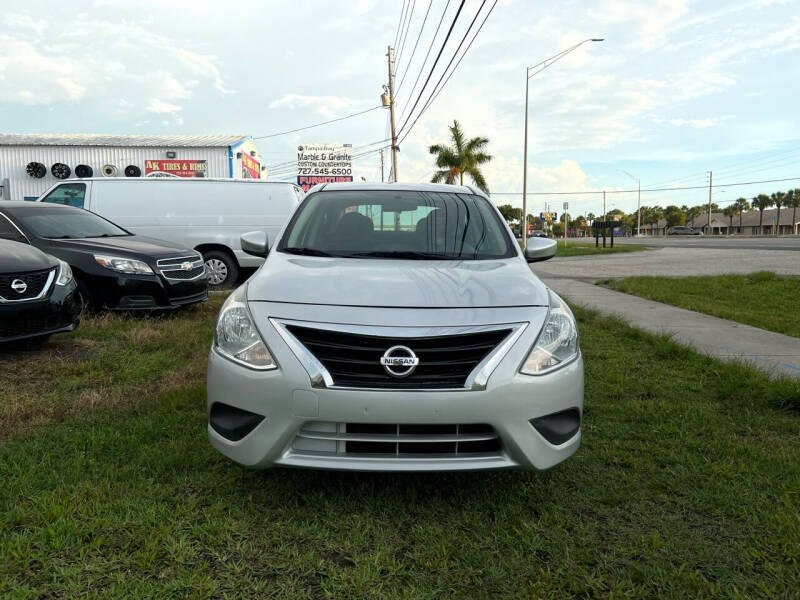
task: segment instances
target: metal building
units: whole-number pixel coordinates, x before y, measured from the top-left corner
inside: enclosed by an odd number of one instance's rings
[[[251,137],[242,135],[153,136],[135,135],[59,134],[0,134],[0,200],[33,200],[54,184],[62,180],[95,176],[170,177],[265,178],[266,174]]]

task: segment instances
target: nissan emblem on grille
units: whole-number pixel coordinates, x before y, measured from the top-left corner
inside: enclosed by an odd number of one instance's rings
[[[399,345],[391,347],[387,350],[380,359],[380,363],[388,374],[399,378],[406,377],[412,374],[419,363],[419,359],[411,349],[405,346]]]
[[[26,291],[28,286],[25,282],[19,279],[14,279],[11,284],[11,288],[15,291],[20,294],[24,294]]]

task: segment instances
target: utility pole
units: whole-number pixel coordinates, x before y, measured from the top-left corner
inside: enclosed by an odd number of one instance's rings
[[[397,144],[397,139],[395,121],[394,77],[394,59],[393,48],[389,45],[387,54],[388,60],[389,92],[389,101],[391,128],[392,144],[392,169],[394,182],[398,181],[398,160],[397,155],[399,151]]]
[[[708,231],[708,235],[712,235],[711,222],[711,215],[712,193],[712,187],[713,175],[712,171],[709,171],[709,187],[708,204],[707,227]]]
[[[384,151],[382,147],[380,150],[381,177],[381,180],[382,184],[385,180],[384,175]]]
[[[604,189],[603,191],[603,221],[607,221],[606,206],[606,193]]]

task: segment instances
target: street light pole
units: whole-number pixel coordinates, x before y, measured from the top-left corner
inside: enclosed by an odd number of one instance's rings
[[[587,42],[599,42],[604,40],[604,38],[590,38],[580,42],[565,50],[541,62],[526,68],[525,118],[524,135],[523,198],[522,216],[523,226],[523,234],[522,238],[523,250],[527,247],[527,176],[528,142],[529,92],[529,79]],[[530,71],[534,69],[537,69],[532,73]]]

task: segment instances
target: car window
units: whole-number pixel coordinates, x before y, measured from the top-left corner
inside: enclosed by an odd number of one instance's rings
[[[0,215],[0,239],[22,242],[27,242],[26,238],[25,238],[9,220],[8,218],[1,214]]]
[[[484,197],[470,194],[436,192],[352,190],[344,191],[319,192],[306,198],[291,221],[277,250],[300,254],[326,255],[357,258],[384,258],[451,259],[472,260],[506,258],[516,256],[511,240],[496,211]]]
[[[116,237],[130,235],[127,231],[93,213],[83,210],[71,210],[54,208],[47,208],[37,205],[30,208],[20,209],[15,209],[14,216],[25,228],[31,231],[38,237],[54,239],[86,238],[97,237]]]
[[[43,202],[53,203],[67,205],[80,208],[84,208],[84,202],[86,190],[86,185],[83,183],[66,183],[58,186],[43,198]]]

